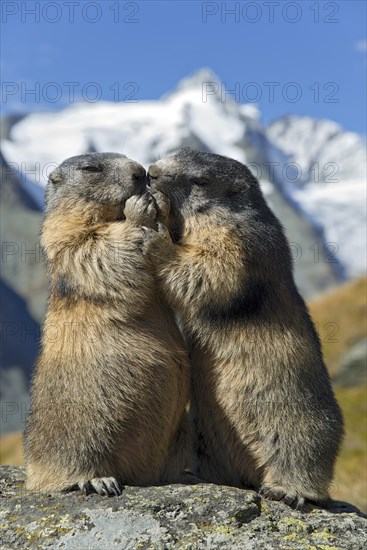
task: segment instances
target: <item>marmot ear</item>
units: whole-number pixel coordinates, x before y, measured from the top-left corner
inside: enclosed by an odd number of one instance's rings
[[[63,180],[63,176],[61,170],[58,168],[57,168],[51,172],[48,179],[49,181],[50,182],[54,184],[58,184],[62,182]]]

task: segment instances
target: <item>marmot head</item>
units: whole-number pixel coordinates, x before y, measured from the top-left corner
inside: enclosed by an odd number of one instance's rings
[[[113,153],[90,153],[69,158],[63,162],[50,174],[45,194],[46,214],[57,208],[79,208],[85,212],[90,211],[95,213],[95,217],[102,220],[111,221],[122,218],[125,201],[133,195],[146,193],[147,178],[145,170],[141,165],[121,154]]]
[[[151,187],[164,193],[170,200],[173,211],[185,217],[211,211],[217,207],[229,207],[232,211],[237,209],[241,210],[255,201],[263,200],[258,182],[246,166],[233,159],[215,154],[202,152],[188,148],[184,148],[172,156],[163,159],[150,166],[148,172],[148,177]]]

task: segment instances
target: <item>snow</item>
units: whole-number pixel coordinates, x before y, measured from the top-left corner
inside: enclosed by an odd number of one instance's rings
[[[349,132],[344,132],[340,126],[333,121],[313,119],[309,117],[289,116],[280,119],[269,126],[266,130],[267,137],[284,153],[289,156],[298,164],[302,171],[303,182],[307,183],[315,179],[314,173],[315,169],[313,165],[317,163],[321,181],[329,181],[333,179],[346,179],[359,178],[364,175],[366,159],[366,147],[362,139],[356,134]],[[334,168],[329,163],[335,163]]]
[[[341,186],[339,182],[325,186],[313,185],[306,190],[299,190],[295,192],[295,200],[301,205],[303,210],[317,223],[322,226],[326,243],[326,249],[330,252],[330,256],[327,254],[323,261],[332,261],[333,257],[337,258],[344,266],[349,277],[357,276],[366,272],[367,266],[366,239],[366,212],[367,196],[365,180],[351,180]]]
[[[265,192],[269,194],[269,186],[276,185],[314,224],[323,229],[326,241],[338,243],[338,256],[350,276],[358,275],[366,269],[365,239],[366,211],[365,145],[358,135],[343,131],[335,122],[295,116],[282,117],[264,129],[260,124],[260,114],[257,105],[240,105],[226,96],[223,102],[220,79],[208,69],[204,69],[180,82],[175,89],[157,101],[142,101],[135,103],[118,103],[100,102],[96,104],[80,103],[55,113],[33,113],[24,118],[12,128],[10,140],[3,140],[1,146],[7,162],[12,162],[23,175],[22,182],[26,190],[41,203],[42,191],[50,171],[66,158],[92,150],[121,152],[146,166],[189,142],[215,153],[226,155],[244,162],[250,162],[255,157],[278,163],[274,182],[262,182]],[[300,177],[296,182],[285,179],[282,168],[290,162],[298,164]],[[217,91],[213,94],[204,94],[208,83]]]
[[[326,243],[330,250],[336,249],[336,257],[342,262],[348,277],[364,274],[367,268],[366,251],[366,207],[367,203],[366,178],[366,145],[359,136],[350,132],[344,132],[341,127],[332,121],[293,116],[283,118],[270,125],[266,131],[269,140],[278,147],[271,155],[274,162],[281,162],[277,172],[278,181],[288,198],[298,206],[317,226],[322,228]],[[296,163],[302,171],[301,185],[284,182],[284,174],[280,174],[280,167],[291,160]]]

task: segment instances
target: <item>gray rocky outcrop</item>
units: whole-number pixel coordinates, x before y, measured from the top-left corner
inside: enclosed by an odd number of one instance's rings
[[[224,548],[267,549],[277,548],[310,550],[363,549],[367,548],[367,519],[352,506],[334,501],[330,509],[326,510],[310,506],[304,511],[293,510],[282,503],[263,501],[252,491],[208,484],[186,485],[170,485],[155,487],[126,487],[122,496],[109,498],[96,495],[85,496],[80,493],[58,494],[53,495],[29,493],[25,490],[23,469],[11,466],[2,466],[0,470],[1,511],[0,516],[0,545],[1,549],[24,548],[41,548],[87,550],[140,549],[209,549]]]

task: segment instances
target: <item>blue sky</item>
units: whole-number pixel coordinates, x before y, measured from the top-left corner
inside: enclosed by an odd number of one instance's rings
[[[82,1],[10,1],[2,0],[2,41],[1,58],[3,89],[3,112],[59,109],[83,96],[92,101],[97,95],[106,100],[121,99],[156,99],[173,88],[180,79],[202,67],[209,67],[221,78],[225,90],[237,90],[236,100],[242,102],[257,101],[265,123],[285,114],[293,113],[333,119],[347,129],[366,135],[366,5],[364,1],[307,1],[289,2],[285,0],[248,2],[154,1],[132,2],[109,0],[96,2]],[[26,94],[32,87],[37,95]]]

